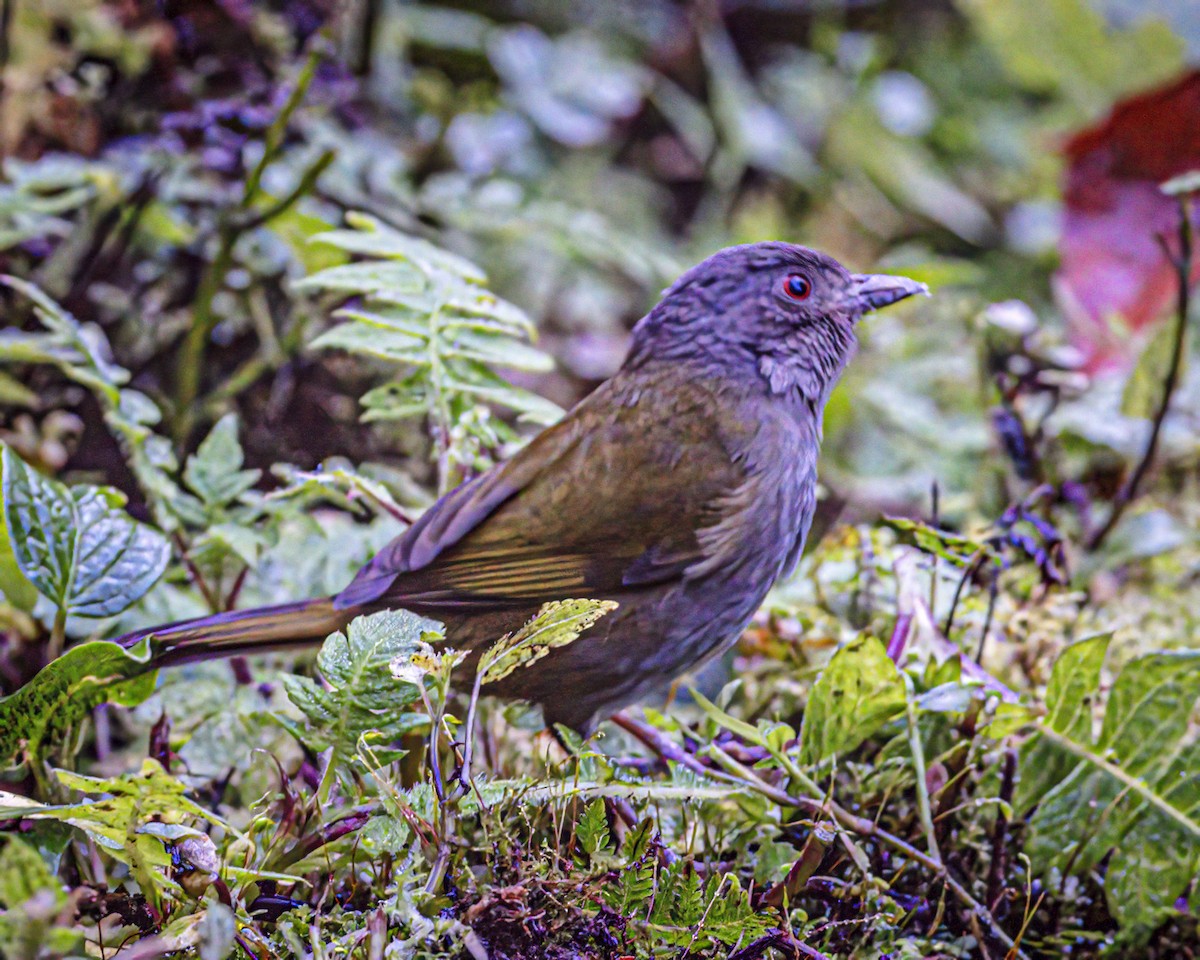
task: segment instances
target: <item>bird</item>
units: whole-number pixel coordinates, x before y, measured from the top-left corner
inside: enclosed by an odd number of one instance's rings
[[[864,314],[929,289],[907,277],[852,273],[832,257],[802,246],[774,241],[728,247],[684,273],[633,328],[628,354],[615,374],[508,459],[446,493],[363,567],[346,587],[334,596],[216,615],[144,630],[119,639],[126,647],[152,635],[152,667],[319,642],[363,613],[402,608],[444,623],[446,644],[468,654],[461,669],[471,673],[481,651],[534,616],[544,603],[570,598],[615,601],[616,607],[580,637],[489,688],[500,696],[539,704],[547,727],[560,723],[586,735],[621,708],[662,698],[678,677],[717,656],[739,638],[774,583],[797,565],[814,515],[823,408],[856,348],[856,324]]]

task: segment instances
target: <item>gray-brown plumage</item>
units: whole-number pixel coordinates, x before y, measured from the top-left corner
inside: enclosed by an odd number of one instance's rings
[[[854,324],[863,313],[924,290],[923,285],[898,277],[852,275],[833,259],[805,248],[778,242],[725,249],[683,275],[635,328],[630,353],[618,373],[508,461],[450,492],[364,567],[348,587],[332,598],[213,617],[154,630],[162,665],[321,638],[362,612],[400,606],[446,622],[448,643],[474,652],[526,621],[546,601],[574,597],[615,600],[620,605],[576,642],[509,676],[496,692],[541,703],[546,719],[585,731],[622,706],[661,694],[675,677],[721,651],[739,635],[775,580],[795,566],[813,515],[822,410],[830,391],[855,349]]]

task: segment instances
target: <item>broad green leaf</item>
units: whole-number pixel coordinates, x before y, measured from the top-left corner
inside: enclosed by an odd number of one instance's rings
[[[147,667],[150,655],[149,640],[144,640],[129,650],[109,641],[90,642],[73,647],[44,667],[34,678],[0,701],[0,767],[12,768],[30,759],[40,761],[50,746],[57,742],[97,705],[110,702],[131,706],[140,703],[154,691],[156,677]]]
[[[1112,635],[1106,633],[1074,643],[1062,651],[1052,670],[1045,698],[1047,713],[1043,723],[1051,729],[1081,743],[1091,743],[1094,714],[1100,683],[1101,670]],[[1027,810],[1053,786],[1063,779],[1075,764],[1076,760],[1042,738],[1034,737],[1022,744],[1021,777],[1014,795],[1014,807],[1020,812]]]
[[[57,606],[76,616],[94,617],[111,616],[127,608],[148,591],[164,572],[170,554],[168,542],[156,531],[133,520],[119,508],[123,500],[115,492],[93,487],[70,488],[40,475],[5,446],[3,453],[3,481],[4,515],[17,564],[29,581]]]
[[[396,680],[389,668],[393,659],[413,656],[432,640],[440,639],[443,627],[432,621],[399,609],[355,618],[344,632],[332,633],[321,648],[317,664],[325,686],[305,677],[286,675],[283,682],[289,697],[307,718],[303,739],[316,750],[333,749],[331,768],[340,767],[356,754],[360,737],[376,731],[386,740],[393,740],[426,722],[424,715],[404,711],[404,707],[419,699],[420,691],[413,684]]]
[[[1110,853],[1106,894],[1110,911],[1133,938],[1146,934],[1174,911],[1174,905],[1200,869],[1200,751],[1190,732],[1190,722],[1200,696],[1200,651],[1151,654],[1126,664],[1109,695],[1099,738],[1092,737],[1089,699],[1097,688],[1085,685],[1098,680],[1096,663],[1108,638],[1097,638],[1080,651],[1069,647],[1083,677],[1073,677],[1070,662],[1054,671],[1061,677],[1048,696],[1050,715],[1034,735],[1041,741],[1023,755],[1022,774],[1047,787],[1040,797],[1028,786],[1018,795],[1023,805],[1038,803],[1029,821],[1029,855],[1040,872],[1053,867],[1086,873]],[[1047,782],[1032,765],[1052,762],[1066,773],[1056,782]]]
[[[232,503],[257,483],[261,475],[260,470],[242,470],[244,454],[238,439],[238,423],[236,414],[228,414],[218,421],[192,457],[188,458],[184,471],[184,480],[189,488],[209,506],[224,506]]]
[[[879,638],[867,636],[849,643],[836,652],[813,686],[805,711],[801,734],[800,763],[812,764],[855,748],[890,720],[904,712],[906,705],[905,684]]]
[[[33,609],[38,597],[38,590],[22,572],[14,552],[7,521],[0,515],[0,589],[6,601],[20,610],[29,611]],[[3,460],[0,458],[0,472],[3,470]],[[2,472],[0,474],[0,489],[2,489]]]
[[[519,667],[526,667],[545,657],[552,649],[570,644],[603,616],[617,608],[617,602],[582,599],[571,599],[545,603],[535,617],[519,630],[501,639],[482,656],[478,667],[480,682],[485,685],[502,680]]]

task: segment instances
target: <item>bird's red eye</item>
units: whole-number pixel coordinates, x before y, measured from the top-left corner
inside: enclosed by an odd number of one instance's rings
[[[802,301],[808,298],[812,291],[812,285],[808,278],[800,274],[792,274],[786,278],[783,285],[784,291],[789,298],[798,301]]]

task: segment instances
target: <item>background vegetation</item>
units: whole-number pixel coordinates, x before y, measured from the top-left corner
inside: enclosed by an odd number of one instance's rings
[[[1187,65],[1200,49],[1200,19],[1191,4],[1020,0],[832,2],[525,2],[8,0],[0,5],[0,259],[5,279],[0,385],[4,523],[0,527],[0,759],[9,771],[0,803],[0,952],[15,957],[368,957],[1193,957],[1200,954],[1200,645],[1200,379],[1187,362],[1192,198],[1200,183],[1200,81]],[[587,743],[553,741],[527,709],[454,688],[436,624],[399,612],[358,621],[319,652],[143,673],[145,646],[125,651],[102,639],[170,619],[331,592],[441,492],[495,462],[617,368],[629,327],[681,269],[723,245],[773,237],[821,247],[858,269],[894,270],[931,283],[935,297],[870,319],[859,356],[827,410],[821,509],[806,558],[722,664],[689,682],[665,710],[634,711]],[[491,656],[494,678],[605,612],[583,602],[550,610]]]

